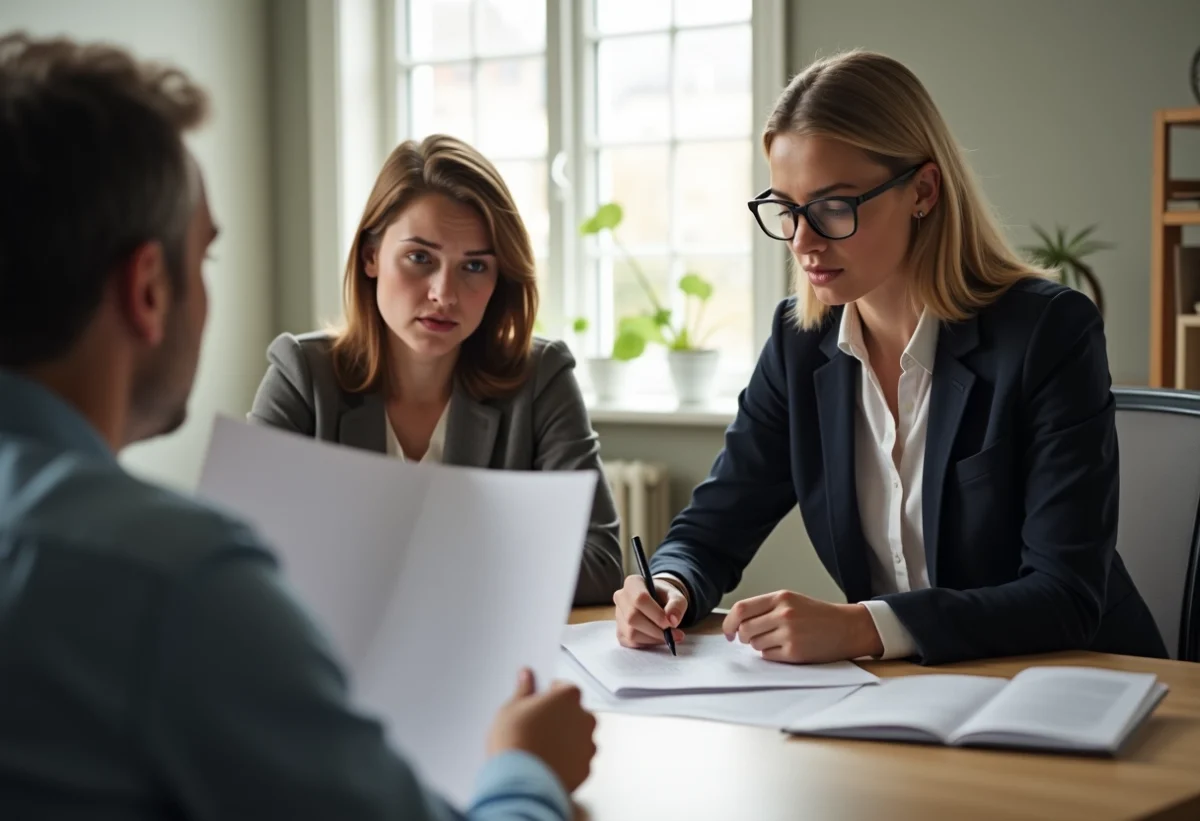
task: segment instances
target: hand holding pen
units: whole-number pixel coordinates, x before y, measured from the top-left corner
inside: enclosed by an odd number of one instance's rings
[[[639,573],[628,577],[623,587],[615,595],[618,640],[624,647],[639,648],[661,645],[666,642],[674,654],[674,644],[683,640],[685,634],[677,628],[687,610],[688,604],[686,596],[679,588],[667,581],[652,578],[640,540],[636,536],[633,541],[633,552],[638,564]]]

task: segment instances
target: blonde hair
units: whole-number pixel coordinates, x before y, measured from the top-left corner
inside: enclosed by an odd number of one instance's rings
[[[495,398],[514,392],[525,380],[538,304],[535,263],[531,240],[508,189],[495,167],[470,145],[447,135],[431,135],[419,143],[406,141],[393,150],[381,170],[364,209],[354,241],[349,252],[343,281],[345,325],[336,335],[332,346],[334,371],[343,390],[358,393],[379,389],[384,378],[387,352],[387,328],[377,305],[376,282],[365,271],[365,253],[377,249],[388,226],[419,196],[437,193],[473,207],[485,222],[497,260],[498,278],[480,325],[463,343],[455,374],[473,399]]]
[[[774,138],[783,132],[830,138],[860,149],[895,174],[930,161],[941,169],[940,199],[914,232],[908,258],[913,274],[908,289],[915,305],[946,321],[960,321],[996,299],[1011,285],[1024,278],[1048,274],[1022,260],[1008,244],[959,147],[924,86],[910,70],[896,60],[877,53],[853,50],[815,61],[790,81],[769,117],[763,132],[763,147],[768,156]],[[794,319],[802,329],[819,328],[830,308],[818,300],[811,285],[793,270],[793,289],[797,296]]]

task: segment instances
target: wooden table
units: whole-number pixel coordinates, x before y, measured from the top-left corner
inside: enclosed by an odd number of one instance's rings
[[[1041,819],[1095,821],[1142,819],[1169,821],[1200,819],[1200,664],[1084,652],[1070,652],[927,668],[901,661],[863,663],[865,668],[882,677],[948,672],[1011,676],[1025,668],[1040,665],[1082,665],[1155,673],[1171,690],[1117,759],[951,748],[886,742],[799,738],[759,728],[688,719],[600,713],[596,738],[599,750],[590,777],[576,794],[580,819],[635,821],[786,821],[941,819]],[[572,613],[571,623],[613,618],[612,607],[579,609]],[[711,620],[698,632],[717,632],[720,621]]]

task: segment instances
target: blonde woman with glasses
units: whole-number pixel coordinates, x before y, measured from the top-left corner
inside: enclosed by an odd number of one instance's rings
[[[708,614],[737,583],[764,539],[787,512],[798,504],[809,538],[848,603],[827,603],[787,590],[740,600],[723,621],[724,634],[779,662],[810,663],[864,657],[909,658],[926,664],[1071,649],[1166,657],[1165,644],[1117,552],[1118,449],[1102,318],[1091,301],[1022,261],[1007,244],[939,111],[914,73],[893,59],[860,50],[820,60],[789,82],[762,134],[772,185],[748,205],[765,234],[788,245],[795,268],[794,296],[784,301],[709,477],[699,485],[651,561],[658,602],[634,576],[616,594],[618,640],[627,647],[651,647]]]

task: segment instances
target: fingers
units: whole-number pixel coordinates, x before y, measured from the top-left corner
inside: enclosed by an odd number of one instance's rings
[[[776,646],[762,652],[762,658],[769,661],[797,664],[805,662],[804,654],[801,649],[794,642],[785,640],[781,646]]]
[[[523,668],[519,671],[516,691],[513,697],[520,698],[531,696],[536,690],[534,674],[529,668]]]
[[[663,629],[653,622],[640,610],[629,611],[618,608],[617,619],[619,643],[627,647],[640,647],[664,644]]]
[[[749,640],[742,639],[743,643],[749,644],[754,649],[765,654],[766,652],[789,645],[792,637],[787,627],[781,625],[776,627],[762,631],[756,634]],[[745,624],[752,624],[763,619],[757,619]]]
[[[688,604],[686,599],[676,590],[672,588],[666,603],[663,608],[665,613],[673,627],[678,626],[682,621],[687,609]]]
[[[742,622],[735,634],[737,640],[744,644],[750,645],[761,650],[755,643],[778,629],[788,627],[789,623],[778,608],[762,616],[755,617]]]
[[[779,600],[779,594],[773,593],[754,597],[737,602],[730,611],[723,622],[722,629],[727,639],[731,641],[738,632],[743,622],[766,614],[774,608]]]

